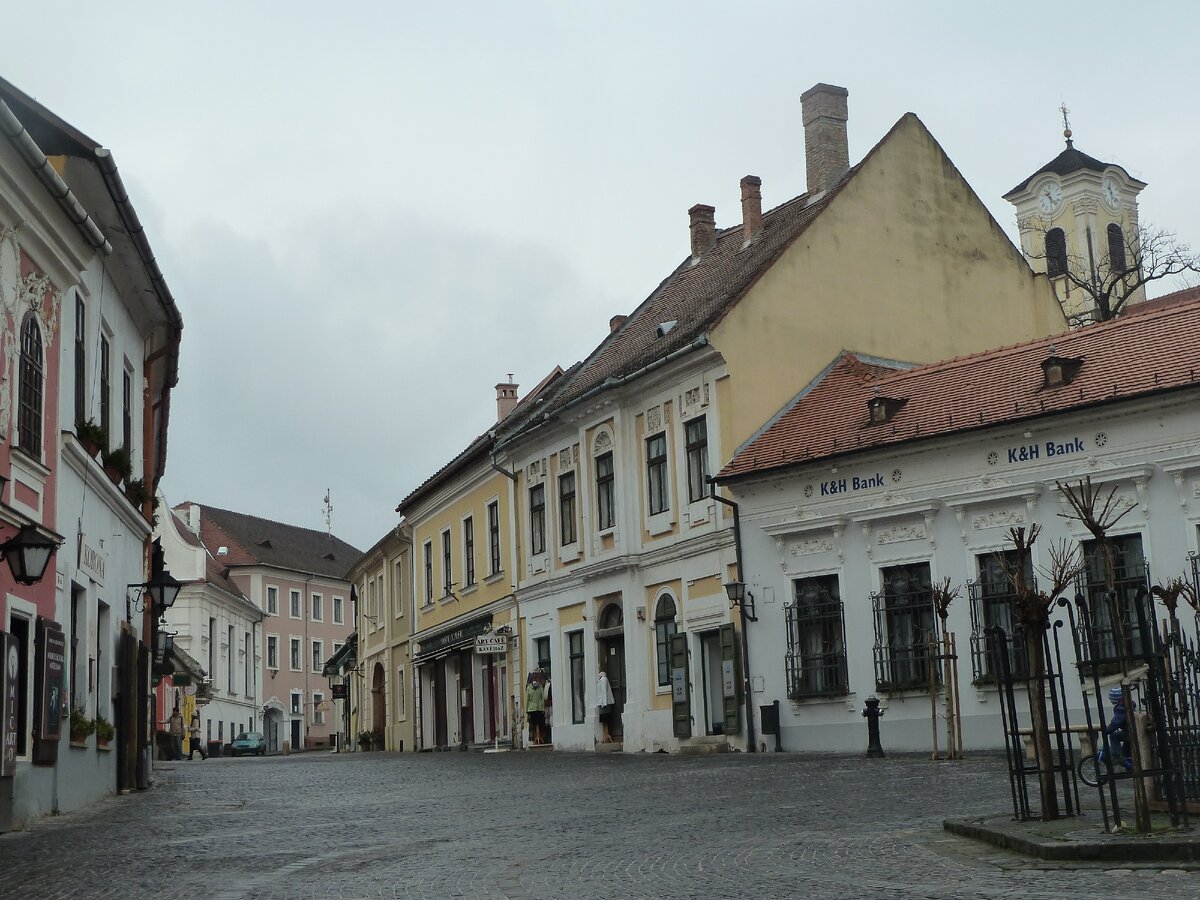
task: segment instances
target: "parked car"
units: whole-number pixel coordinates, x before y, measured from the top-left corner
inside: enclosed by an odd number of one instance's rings
[[[263,734],[258,732],[243,732],[238,734],[231,744],[232,756],[239,756],[245,754],[251,754],[261,756],[265,755],[265,739]]]

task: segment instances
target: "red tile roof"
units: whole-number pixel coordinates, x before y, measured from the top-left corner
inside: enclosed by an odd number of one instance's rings
[[[892,445],[1200,385],[1200,296],[1043,339],[901,371],[865,362],[846,351],[770,425],[743,447],[716,478],[729,481],[874,447]],[[1042,363],[1052,353],[1057,357],[1083,360],[1077,374],[1067,385],[1044,387]],[[868,402],[877,395],[907,401],[885,425],[870,425]]]

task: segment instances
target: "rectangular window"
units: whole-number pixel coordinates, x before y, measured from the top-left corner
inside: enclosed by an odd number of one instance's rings
[[[395,716],[397,720],[403,720],[406,716],[406,704],[404,670],[403,667],[397,668],[395,688],[394,692],[395,698]]]
[[[423,546],[425,601],[427,605],[432,602],[433,595],[432,566],[432,546],[431,542],[426,542]]]
[[[530,488],[530,555],[538,555],[545,552],[545,491],[544,484],[539,484]]]
[[[333,623],[339,625],[344,624],[344,598],[339,596],[332,597],[333,615]]]
[[[568,654],[569,660],[572,706],[572,722],[577,724],[585,722],[586,708],[586,684],[584,662],[583,631],[576,631],[568,633]]]
[[[126,367],[123,371],[122,394],[122,446],[132,453],[132,372]]]
[[[882,572],[883,590],[872,596],[875,624],[875,661],[877,690],[929,689],[931,680],[929,657],[929,641],[936,636],[930,565],[925,562],[884,568]],[[934,672],[931,677],[940,678],[940,672]]]
[[[1023,633],[1019,631],[1013,613],[1015,590],[1011,578],[1019,562],[1017,550],[1002,551],[977,555],[978,580],[968,584],[972,628],[971,647],[973,677],[976,682],[995,680],[997,660],[993,654],[986,629],[996,625],[1004,631],[1003,645],[1008,655],[1010,671],[1014,677],[1025,678],[1028,674],[1028,659]],[[1025,583],[1034,589],[1036,583],[1031,560],[1026,560]]]
[[[575,543],[577,539],[576,510],[576,479],[575,472],[567,472],[559,477],[559,517],[561,545],[565,547]]]
[[[702,416],[688,421],[685,426],[685,431],[688,477],[688,490],[689,502],[696,502],[703,499],[708,493],[707,479],[709,474],[706,417]]]
[[[315,622],[321,622],[323,619],[323,598],[321,594],[311,594],[311,620]]]
[[[403,559],[397,559],[394,563],[393,596],[394,614],[396,618],[402,617],[404,612],[407,585],[403,577],[404,572],[403,563]]]
[[[101,335],[100,347],[100,425],[105,434],[106,450],[113,448],[111,426],[110,394],[111,386],[111,371],[110,346],[107,336]]]
[[[278,615],[278,588],[274,586],[268,586],[266,589],[267,611],[267,615]]]
[[[227,689],[229,693],[233,693],[235,685],[235,666],[236,650],[234,632],[234,626],[228,626],[227,631]]]
[[[787,630],[786,672],[789,699],[826,696],[839,696],[848,693],[848,679],[844,632],[843,609],[837,575],[795,579],[793,602],[784,608]]]
[[[449,529],[441,533],[442,567],[442,579],[443,597],[450,595],[453,587],[451,550],[451,535]]]
[[[209,618],[208,633],[208,664],[207,671],[210,677],[215,681],[215,632],[216,618]]]
[[[665,511],[669,508],[667,469],[666,436],[664,432],[646,439],[647,474],[649,513],[654,516]]]
[[[86,379],[87,375],[85,331],[86,325],[86,309],[82,298],[76,294],[75,315],[74,354],[74,387],[75,421],[77,426],[85,422],[88,418],[86,402]]]
[[[302,710],[302,694],[299,692],[293,692],[291,695],[291,713],[294,715],[299,715]]]
[[[252,672],[255,670],[251,635],[247,632],[244,636],[244,655],[245,663],[243,672],[244,684],[244,694],[248,697],[252,696]]]
[[[290,590],[290,616],[295,619],[301,619],[301,596],[299,590]]]
[[[474,585],[476,580],[475,569],[473,522],[473,517],[469,516],[463,520],[464,585],[468,587]]]
[[[267,635],[267,668],[274,670],[279,670],[278,639],[277,635]]]
[[[1101,657],[1113,661],[1122,655],[1121,647],[1125,655],[1143,652],[1143,635],[1139,626],[1135,598],[1140,588],[1149,590],[1148,573],[1140,534],[1133,534],[1109,538],[1113,568],[1113,586],[1115,590],[1115,604],[1110,604],[1106,596],[1107,588],[1106,566],[1103,549],[1098,541],[1085,541],[1082,546],[1087,568],[1085,574],[1085,592],[1098,645],[1097,649]],[[1114,607],[1120,623],[1113,622]]]
[[[301,639],[294,637],[290,639],[290,667],[292,671],[301,671]]]
[[[537,668],[545,673],[548,678],[551,674],[550,636],[543,636],[535,639],[535,655],[537,663]]]
[[[324,699],[323,692],[313,692],[313,706],[312,723],[315,725],[324,725],[324,713],[322,706]]]
[[[498,501],[493,501],[488,504],[487,510],[488,516],[489,546],[489,576],[499,573],[501,569],[500,527]]]
[[[316,673],[320,673],[324,664],[323,649],[323,641],[314,639],[311,643],[312,671]]]
[[[597,492],[598,528],[604,530],[613,528],[615,524],[615,491],[613,454],[609,452],[596,458],[596,488]]]

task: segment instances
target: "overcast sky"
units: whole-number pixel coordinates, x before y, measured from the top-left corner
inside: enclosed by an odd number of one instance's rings
[[[527,390],[553,367],[580,360],[603,338],[611,315],[631,312],[688,251],[688,207],[711,202],[722,228],[740,221],[738,181],[746,173],[761,176],[766,208],[803,192],[805,174],[799,96],[819,80],[848,87],[850,156],[856,163],[905,111],[917,112],[1014,241],[1014,213],[1000,196],[1062,150],[1060,103],[1068,105],[1077,147],[1150,183],[1141,196],[1141,218],[1200,244],[1200,121],[1197,117],[1196,4],[1146,13],[1127,3],[1049,4],[718,2],[325,2],[67,3],[6,7],[0,74],[113,152],[185,319],[179,387],[174,391],[165,490],[171,504],[187,499],[321,529],[323,497],[332,489],[334,533],[365,550],[396,522],[396,502],[495,421],[495,385],[510,373]]]

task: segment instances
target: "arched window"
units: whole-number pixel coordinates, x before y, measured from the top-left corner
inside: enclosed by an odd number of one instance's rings
[[[1065,234],[1062,228],[1052,228],[1045,235],[1045,251],[1047,270],[1047,275],[1052,278],[1061,276],[1066,274],[1068,270]]]
[[[41,334],[35,315],[29,313],[22,324],[21,339],[19,390],[18,447],[35,458],[41,459],[43,400],[43,352]]]
[[[1107,226],[1108,253],[1109,270],[1111,274],[1118,275],[1124,273],[1127,267],[1126,262],[1125,242],[1123,232],[1119,224],[1114,223]]]
[[[663,593],[658,599],[656,603],[654,616],[656,641],[657,667],[658,686],[666,686],[670,684],[669,649],[670,638],[677,633],[676,616],[676,605],[674,599],[668,594]]]
[[[622,608],[619,603],[611,603],[601,612],[599,627],[603,630],[621,628],[623,624],[623,617]]]

